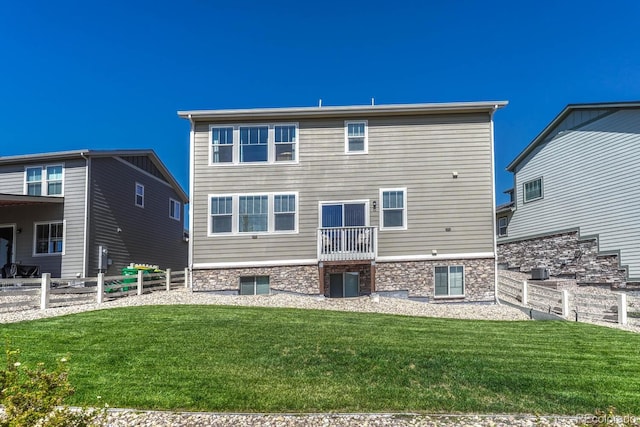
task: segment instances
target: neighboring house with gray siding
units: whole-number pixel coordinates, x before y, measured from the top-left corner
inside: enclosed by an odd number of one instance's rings
[[[99,271],[99,247],[106,249],[106,274],[119,275],[122,268],[132,263],[156,264],[163,268],[184,269],[187,263],[187,244],[184,237],[184,206],[188,201],[187,196],[153,150],[79,150],[73,151],[0,157],[0,268],[6,266],[24,270],[37,266],[37,272],[65,278],[95,276]]]
[[[640,171],[637,164],[640,158],[640,103],[570,104],[543,130],[507,168],[514,176],[515,205],[509,222],[507,235],[499,238],[499,262],[507,267],[527,272],[536,267],[547,267],[552,276],[575,277],[578,283],[622,285],[640,281]]]
[[[430,300],[489,301],[495,300],[495,262],[493,152],[493,113],[507,102],[476,102],[465,103],[183,111],[177,113],[191,123],[190,187],[191,207],[189,251],[194,290],[249,294],[288,292],[343,297],[380,293],[401,295]]]

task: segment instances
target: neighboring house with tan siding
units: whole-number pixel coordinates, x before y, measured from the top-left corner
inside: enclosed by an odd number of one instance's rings
[[[153,150],[79,150],[73,151],[0,157],[0,267],[6,273],[12,271],[50,273],[54,277],[69,278],[95,276],[103,266],[106,274],[120,275],[122,268],[132,263],[158,264],[162,268],[185,269],[187,262],[187,244],[184,237],[184,205],[189,202],[187,196]],[[98,265],[100,248],[105,249],[105,265]]]
[[[513,173],[515,197],[507,234],[498,238],[499,263],[506,267],[528,272],[533,268],[542,267],[547,268],[551,276],[573,278],[580,284],[605,284],[620,286],[640,282],[640,174],[637,161],[640,157],[640,102],[575,104],[566,106],[550,124],[508,165],[507,170]]]
[[[249,294],[288,292],[344,297],[381,293],[431,300],[488,301],[495,300],[495,262],[493,152],[493,113],[507,102],[472,102],[464,103],[180,111],[179,116],[191,122],[190,186],[191,206],[189,251],[193,290]]]

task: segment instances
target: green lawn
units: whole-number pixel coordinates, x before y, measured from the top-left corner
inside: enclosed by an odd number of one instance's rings
[[[113,309],[0,326],[12,347],[21,349],[23,363],[50,363],[70,353],[71,381],[77,391],[70,404],[95,404],[98,395],[112,407],[248,412],[389,411],[572,414],[590,413],[614,405],[619,413],[640,413],[640,334],[572,322],[510,322],[454,320],[307,310],[208,306],[162,306]]]

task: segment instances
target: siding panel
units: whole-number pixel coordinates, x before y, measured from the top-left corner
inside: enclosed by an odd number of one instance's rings
[[[485,114],[469,114],[394,118],[368,118],[369,129],[368,154],[344,154],[344,120],[367,119],[363,117],[299,121],[299,165],[279,165],[208,166],[209,146],[208,123],[196,125],[194,156],[194,191],[191,202],[194,218],[191,238],[194,246],[194,263],[312,259],[316,258],[316,230],[319,225],[318,213],[320,201],[378,200],[380,188],[407,187],[408,229],[403,231],[380,231],[379,236],[379,256],[424,255],[436,249],[441,253],[493,252],[491,133],[489,116]],[[259,235],[255,240],[249,235],[207,237],[208,194],[283,192],[299,191],[299,233],[292,235]],[[379,212],[374,212],[370,206],[370,225],[378,226]],[[453,178],[452,171],[458,172],[458,178]]]
[[[600,251],[620,251],[621,263],[629,266],[630,278],[640,278],[640,227],[637,217],[640,207],[640,189],[637,184],[640,179],[640,172],[637,167],[640,155],[640,113],[636,110],[623,110],[604,117],[574,131],[561,132],[545,144],[531,157],[520,165],[516,173],[517,208],[509,225],[509,240],[574,228],[578,228],[582,236],[599,235]],[[524,204],[522,190],[523,183],[538,177],[544,177],[544,199]]]

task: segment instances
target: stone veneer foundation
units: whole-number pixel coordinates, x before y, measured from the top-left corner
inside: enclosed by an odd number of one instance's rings
[[[491,302],[495,301],[494,288],[495,263],[493,259],[442,260],[433,260],[396,262],[375,263],[375,292],[391,293],[399,291],[412,298],[421,298],[433,301]],[[193,290],[232,293],[238,293],[241,276],[261,276],[266,275],[270,277],[270,287],[273,292],[288,292],[312,295],[320,295],[319,270],[318,265],[307,265],[303,266],[282,266],[249,268],[197,269],[193,271]],[[434,266],[458,266],[464,265],[465,297],[435,298]],[[337,265],[325,266],[325,295],[329,296],[329,273],[360,272],[360,295],[367,295],[371,293],[371,267],[368,263],[356,265]]]
[[[454,301],[458,300],[468,302],[495,302],[495,261],[491,258],[486,259],[446,260],[434,260],[376,263],[376,291],[385,292],[390,292],[398,290],[407,290],[409,297],[426,298],[432,301]],[[439,266],[460,266],[464,266],[464,298],[456,297],[435,297],[435,290],[434,267]]]
[[[269,276],[271,291],[291,292],[305,294],[319,294],[319,275],[317,265],[305,265],[301,266],[281,266],[246,268],[204,269],[193,269],[193,291],[239,292],[240,276]]]
[[[529,273],[533,267],[548,267],[550,276],[570,278],[574,278],[578,284],[607,284],[613,287],[626,286],[626,270],[619,265],[619,257],[615,254],[599,254],[597,238],[581,239],[576,231],[533,238],[503,243],[498,242],[498,259],[500,264],[507,269]]]

